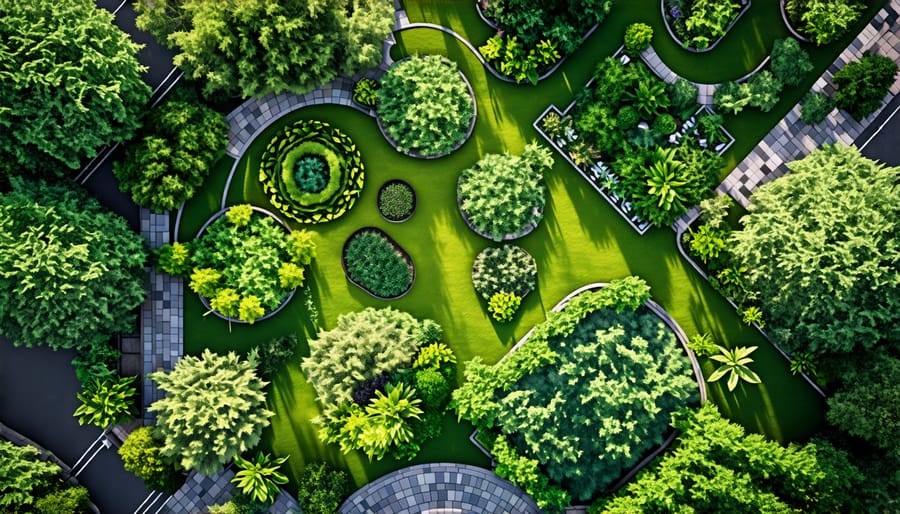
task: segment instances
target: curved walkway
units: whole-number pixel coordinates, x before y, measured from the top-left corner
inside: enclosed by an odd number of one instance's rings
[[[353,493],[338,509],[338,514],[453,514],[474,513],[509,514],[541,514],[540,510],[534,501],[516,486],[485,469],[470,465],[450,463],[434,463],[408,467],[383,476]]]

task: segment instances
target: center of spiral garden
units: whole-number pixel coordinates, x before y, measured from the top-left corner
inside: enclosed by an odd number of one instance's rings
[[[329,178],[330,173],[328,164],[323,158],[313,155],[305,155],[296,161],[293,177],[299,189],[304,192],[311,193],[318,193],[325,189]]]

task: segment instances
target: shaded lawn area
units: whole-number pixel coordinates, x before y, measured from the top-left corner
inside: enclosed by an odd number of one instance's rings
[[[625,24],[635,21],[661,22],[657,11],[648,11],[648,2],[619,2],[606,22],[558,72],[537,87],[506,84],[490,76],[473,55],[452,36],[430,29],[412,29],[399,34],[394,58],[413,53],[440,53],[457,62],[472,84],[478,101],[478,117],[473,137],[459,150],[445,159],[422,161],[398,155],[382,138],[373,119],[353,109],[337,106],[314,106],[285,116],[263,132],[237,164],[225,204],[249,202],[272,210],[258,183],[258,162],[266,144],[278,129],[299,119],[319,119],[331,123],[355,139],[366,165],[366,186],[354,209],[335,222],[305,227],[317,233],[318,254],[307,281],[323,328],[333,327],[340,313],[387,305],[439,322],[461,363],[479,355],[488,363],[495,362],[563,296],[587,283],[639,274],[651,285],[653,298],[668,310],[689,336],[706,331],[726,345],[759,345],[752,368],[764,379],[760,386],[741,385],[731,394],[719,384],[709,385],[710,397],[726,415],[750,429],[781,441],[800,440],[814,432],[822,422],[824,402],[805,382],[789,373],[788,364],[758,332],[741,324],[731,306],[688,266],[677,251],[672,230],[654,229],[640,237],[560,156],[547,176],[548,198],[544,221],[534,233],[516,242],[533,254],[538,264],[538,288],[525,299],[515,321],[505,325],[492,323],[471,284],[471,265],[477,252],[494,244],[472,233],[459,216],[455,193],[458,174],[488,152],[520,152],[527,142],[540,138],[530,125],[549,103],[565,107],[588,78],[596,62],[619,46]],[[306,461],[325,460],[349,470],[358,486],[411,463],[386,459],[372,464],[360,453],[345,455],[321,442],[310,420],[320,413],[312,389],[299,370],[299,359],[309,354],[306,338],[315,332],[301,292],[279,315],[253,326],[229,324],[213,316],[203,316],[204,309],[194,294],[185,296],[185,351],[195,355],[204,348],[245,353],[255,344],[288,332],[301,334],[301,344],[294,360],[273,379],[268,406],[277,413],[263,443],[280,455],[292,455],[287,464],[294,487]],[[340,251],[347,237],[362,226],[379,226],[410,253],[416,265],[416,282],[409,295],[391,302],[376,300],[347,282],[340,265]],[[414,463],[442,461],[463,462],[487,467],[489,463],[466,439],[472,428],[446,415],[444,436],[425,445]],[[185,207],[178,239],[190,240],[209,215],[217,211],[233,159],[221,161],[199,195]],[[745,115],[728,123],[739,142],[727,155],[732,161],[722,176],[782,117],[804,91],[788,93],[769,115]],[[490,34],[468,2],[417,2],[409,15],[449,26],[464,24],[476,45]],[[418,208],[410,222],[391,224],[379,217],[374,201],[379,185],[396,177],[407,181],[417,190]],[[840,43],[823,49],[815,60],[821,68],[838,54]],[[654,43],[664,56],[668,37],[658,25]],[[708,58],[735,44],[725,40]],[[707,376],[714,367],[706,361],[704,371]],[[770,2],[756,0],[753,10]],[[752,22],[752,10],[740,23]],[[776,2],[772,19],[779,22]]]

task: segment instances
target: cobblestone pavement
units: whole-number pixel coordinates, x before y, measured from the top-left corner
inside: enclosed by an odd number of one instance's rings
[[[231,499],[235,491],[235,485],[230,482],[235,475],[233,470],[228,469],[209,477],[193,472],[183,486],[170,497],[159,512],[166,514],[199,514],[206,513],[209,506],[222,504]],[[298,503],[283,491],[267,511],[273,514],[302,514]]]
[[[370,483],[353,493],[339,508],[338,514],[410,514],[433,513],[454,514],[473,513],[510,514],[540,514],[540,510],[531,498],[520,489],[488,470],[470,465],[447,463],[434,463],[407,467],[384,476]]]
[[[848,145],[853,144],[868,124],[880,114],[880,109],[861,122],[856,121],[845,112],[835,109],[822,123],[812,126],[807,125],[800,120],[800,107],[798,103],[787,115],[728,176],[716,190],[721,194],[729,194],[745,208],[749,205],[752,192],[761,185],[785,174],[788,170],[784,164],[803,157],[822,144],[839,142]],[[812,90],[833,93],[834,87],[832,81],[834,73],[846,64],[858,60],[864,53],[869,52],[885,56],[900,63],[900,29],[897,24],[900,13],[900,0],[892,0],[839,56],[813,86]],[[900,91],[900,79],[891,88],[882,105],[887,105]]]

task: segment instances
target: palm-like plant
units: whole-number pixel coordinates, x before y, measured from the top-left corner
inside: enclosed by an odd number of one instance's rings
[[[413,437],[412,429],[409,423],[412,419],[419,419],[424,412],[420,407],[421,400],[415,397],[415,389],[400,382],[396,386],[388,384],[385,393],[376,390],[376,396],[365,409],[366,415],[366,423],[360,435],[360,439],[369,458],[382,458],[390,447],[409,442]]]
[[[134,412],[134,398],[136,391],[132,384],[135,377],[120,377],[116,379],[95,379],[93,383],[77,394],[77,397],[82,403],[73,414],[78,417],[79,425],[87,423],[104,429],[110,425],[117,424],[132,419]]]
[[[790,372],[795,375],[801,373],[813,377],[817,375],[815,360],[814,356],[810,353],[804,352],[799,352],[794,355],[790,362]]]
[[[764,328],[765,324],[763,318],[762,312],[757,306],[751,306],[739,311],[742,316],[742,320],[745,324],[750,325],[756,323],[760,328]]]
[[[712,360],[722,363],[720,367],[713,372],[708,378],[708,382],[715,382],[727,375],[729,376],[727,386],[729,391],[733,391],[741,379],[749,383],[756,384],[762,383],[760,377],[746,365],[754,361],[748,356],[758,348],[756,346],[748,347],[737,347],[730,349],[717,345],[720,354],[710,356]]]
[[[235,456],[235,464],[241,469],[237,472],[232,480],[244,495],[257,502],[265,504],[272,504],[280,493],[279,486],[288,483],[288,478],[278,469],[287,460],[288,456],[277,458],[259,451],[253,461],[246,460],[239,456]]]
[[[636,90],[627,93],[628,97],[633,100],[636,109],[651,118],[655,116],[660,109],[668,107],[670,100],[666,90],[665,83],[657,80],[643,80],[638,83]]]
[[[656,149],[653,155],[648,174],[647,183],[649,187],[648,194],[657,199],[657,206],[666,211],[684,208],[683,200],[680,189],[688,183],[680,178],[680,172],[684,165],[680,161],[674,160],[674,148]]]

